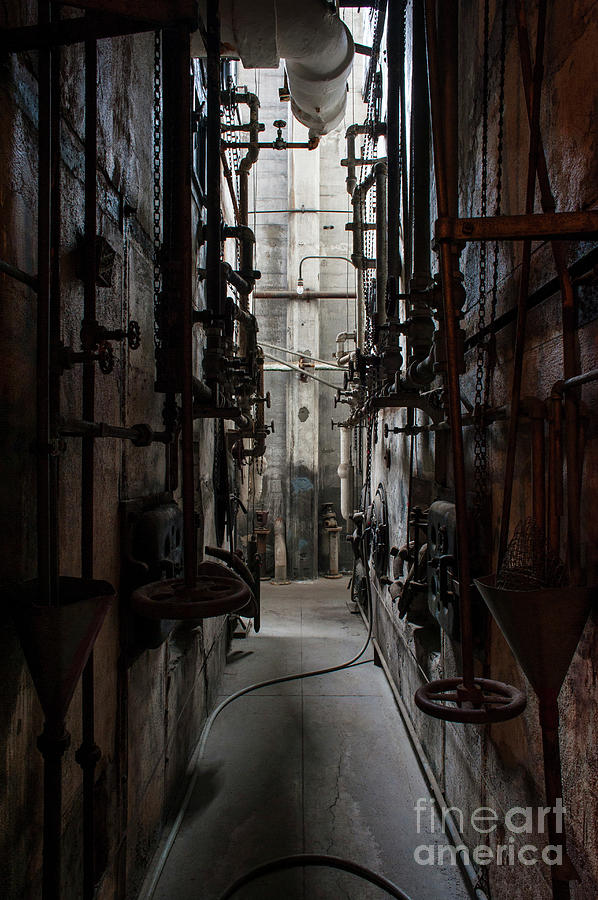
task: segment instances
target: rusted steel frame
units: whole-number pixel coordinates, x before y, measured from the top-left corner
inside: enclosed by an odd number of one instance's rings
[[[579,584],[581,579],[580,547],[581,543],[580,499],[580,458],[577,440],[578,430],[578,409],[575,395],[565,398],[565,434],[567,469],[567,556],[572,584]],[[552,250],[562,295],[563,360],[565,380],[574,377],[577,366],[577,357],[575,343],[576,324],[575,319],[575,300],[571,278],[567,265],[564,245],[559,242],[552,242]],[[523,0],[518,0],[518,40],[523,83],[528,117],[532,122],[533,114],[533,81],[529,37]],[[542,207],[545,212],[554,212],[555,202],[552,194],[543,145],[540,137],[538,149],[538,177]]]
[[[453,458],[453,472],[458,543],[463,681],[466,690],[474,692],[473,645],[471,606],[471,584],[469,550],[469,528],[466,501],[466,483],[459,378],[460,361],[458,357],[457,330],[458,326],[454,289],[455,252],[449,243],[441,243],[440,256],[446,338],[448,401]],[[456,119],[456,114],[442,113],[446,98],[441,98],[435,0],[426,0],[426,26],[432,125],[438,211],[441,216],[446,216],[457,210],[448,203],[456,203],[456,190],[453,183],[449,190],[449,181],[457,182],[456,160],[452,151],[445,153],[445,137],[454,138],[453,132],[445,136],[446,118]],[[444,68],[444,75],[456,65],[457,45],[446,44],[447,51],[453,58],[453,65]],[[443,3],[442,6],[450,7],[448,14],[457,17],[457,10],[454,3]],[[456,106],[457,97],[456,92],[450,99],[452,108]],[[452,164],[449,170],[447,161]]]
[[[526,239],[523,244],[523,251],[519,289],[511,395],[511,414],[508,433],[504,480],[503,497],[498,553],[498,571],[507,549],[514,477],[517,437],[527,317],[527,303],[531,266],[531,239]],[[541,91],[543,76],[543,60],[546,17],[546,0],[539,0],[535,60],[531,90],[530,131],[525,211],[527,216],[533,212],[535,196],[538,150],[540,141],[539,124]],[[521,19],[521,3],[518,17]]]
[[[525,215],[499,216],[480,218],[445,218],[437,220],[435,228],[436,240],[461,241],[523,240],[545,240],[598,239],[598,211],[575,211],[557,213],[553,212]]]
[[[0,46],[5,53],[16,53],[60,46],[67,46],[88,41],[148,32],[156,29],[156,21],[143,21],[111,15],[97,14],[96,20],[92,22],[83,17],[50,22],[45,28],[38,25],[4,29],[0,39]]]

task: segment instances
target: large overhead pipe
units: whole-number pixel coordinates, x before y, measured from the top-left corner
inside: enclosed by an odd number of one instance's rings
[[[346,82],[352,67],[354,46],[351,34],[336,12],[323,0],[305,0],[300,5],[292,0],[261,0],[251,3],[238,3],[231,0],[224,0],[221,4],[222,41],[241,59],[245,68],[277,68],[281,58],[285,58],[293,115],[309,129],[310,140],[316,143],[318,138],[334,129],[343,119],[346,102]],[[205,50],[200,34],[196,33],[192,42],[192,55],[205,56]],[[202,3],[204,13],[207,5],[208,17],[212,2]]]

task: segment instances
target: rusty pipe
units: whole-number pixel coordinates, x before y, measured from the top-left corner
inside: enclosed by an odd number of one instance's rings
[[[545,432],[546,405],[536,398],[525,398],[521,405],[525,407],[525,411],[531,422],[531,448],[532,470],[532,498],[533,516],[536,523],[546,533],[546,507]]]
[[[549,545],[552,552],[558,555],[560,551],[560,519],[563,509],[563,459],[562,436],[562,398],[559,390],[553,388],[549,401],[550,412],[549,417],[549,490],[548,533]]]
[[[475,691],[473,661],[473,641],[471,607],[471,585],[469,551],[469,527],[466,502],[466,486],[459,376],[462,360],[459,360],[457,307],[455,295],[455,265],[458,257],[449,243],[443,243],[440,248],[441,277],[443,291],[447,362],[448,401],[453,457],[453,472],[458,542],[463,682],[465,689],[471,692]],[[439,215],[448,215],[456,202],[457,161],[453,153],[445,153],[445,140],[453,135],[450,131],[447,136],[445,119],[448,115],[456,123],[457,92],[444,99],[440,97],[439,64],[435,0],[426,0],[426,27],[437,198]],[[445,60],[444,71],[452,71],[456,65],[457,45],[448,43],[445,47],[449,59]],[[447,12],[457,20],[458,11],[455,3],[442,3]],[[442,113],[448,99],[453,110]]]
[[[37,562],[41,601],[48,604],[57,603],[57,586],[51,575],[52,518],[51,513],[51,473],[50,452],[51,438],[50,381],[51,239],[51,121],[52,94],[51,89],[51,54],[48,47],[39,52],[39,66],[38,179],[38,231],[37,240],[38,262],[37,327],[37,373],[36,396],[37,432]],[[50,21],[50,8],[46,0],[39,0],[39,23],[48,25]]]
[[[85,252],[83,336],[90,333],[85,325],[96,320],[97,157],[97,42],[89,39],[85,44],[85,175],[84,195]],[[76,759],[83,772],[83,900],[92,900],[95,890],[95,769],[101,754],[95,742],[95,709],[94,654],[92,649],[82,674],[82,742],[76,753]],[[81,570],[83,579],[92,579],[94,571],[95,458],[94,439],[92,435],[83,436],[81,467]],[[93,422],[95,414],[95,363],[87,361],[83,363],[82,382],[82,418]],[[93,346],[84,344],[83,351],[93,350]]]
[[[500,532],[498,554],[498,566],[499,570],[507,549],[514,478],[517,437],[527,318],[527,303],[531,265],[531,240],[527,239],[523,243],[523,253],[520,277],[511,395],[511,414],[508,433]],[[525,211],[528,215],[532,213],[534,207],[538,156],[540,139],[539,124],[541,92],[543,76],[543,59],[546,17],[546,0],[540,0],[538,8],[538,17],[536,37],[536,50],[532,89],[532,99],[530,115],[530,131]],[[518,31],[527,30],[523,1],[518,1]]]

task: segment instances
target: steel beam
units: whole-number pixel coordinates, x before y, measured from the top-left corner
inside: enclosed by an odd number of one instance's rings
[[[598,239],[598,210],[583,211],[475,218],[460,218],[444,217],[437,219],[435,227],[435,240],[453,242],[458,241],[469,242],[502,240],[506,241],[529,240],[548,241],[546,240]]]

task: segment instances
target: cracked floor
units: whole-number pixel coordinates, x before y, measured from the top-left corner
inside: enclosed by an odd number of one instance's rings
[[[368,663],[334,674],[268,687],[235,701],[216,720],[189,807],[155,893],[156,900],[216,900],[232,881],[250,868],[275,857],[302,852],[326,853],[352,859],[393,880],[414,900],[464,900],[468,895],[457,866],[419,866],[413,858],[416,846],[445,843],[438,823],[423,822],[418,835],[414,808],[417,798],[430,796],[382,670]],[[232,643],[222,684],[222,697],[245,685],[295,671],[306,671],[350,659],[362,644],[366,633],[361,619],[346,608],[346,579],[323,580],[313,583],[295,583],[284,586],[262,585],[262,631]],[[234,894],[240,900],[383,900],[387,893],[339,870],[310,869],[271,874]],[[370,648],[363,659],[373,659]]]

